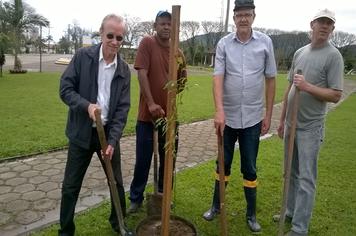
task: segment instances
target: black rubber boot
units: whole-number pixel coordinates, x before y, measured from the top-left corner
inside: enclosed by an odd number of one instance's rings
[[[261,231],[261,227],[256,218],[256,202],[257,190],[256,188],[252,188],[244,187],[244,191],[247,204],[246,216],[246,220],[249,227],[251,231],[256,232],[257,232]]]
[[[208,221],[209,221],[213,220],[216,216],[216,215],[220,213],[220,205],[219,188],[219,181],[216,180],[215,183],[214,189],[213,200],[211,208],[208,210],[203,214],[203,218]],[[225,187],[227,186],[227,182],[225,182]]]

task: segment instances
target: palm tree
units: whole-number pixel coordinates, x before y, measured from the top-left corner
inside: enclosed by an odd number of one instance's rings
[[[4,9],[2,5],[2,1],[0,1],[0,77],[2,77],[2,68],[5,63],[5,51],[9,43],[9,39],[7,35],[6,36],[7,27],[6,27],[7,25],[3,19],[4,11]]]
[[[27,4],[20,0],[13,0],[10,2],[6,2],[2,3],[2,10],[1,15],[2,21],[6,23],[8,31],[8,36],[11,40],[11,47],[13,51],[14,57],[14,71],[18,72],[22,71],[22,67],[21,62],[18,56],[21,47],[24,43],[24,33],[30,29],[40,26],[46,27],[49,25],[49,21],[44,17],[36,13],[34,9]]]

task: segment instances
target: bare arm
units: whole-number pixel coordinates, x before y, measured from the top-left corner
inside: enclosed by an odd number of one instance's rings
[[[275,95],[275,88],[276,84],[275,79],[274,77],[270,77],[265,79],[266,86],[265,86],[266,106],[266,113],[262,123],[261,135],[265,135],[268,131],[270,127],[272,114],[274,101]]]
[[[214,125],[216,130],[216,134],[220,134],[223,135],[223,131],[225,126],[225,117],[223,105],[223,75],[217,75],[213,77],[213,94],[214,96],[215,110]]]
[[[298,88],[302,91],[303,91],[307,92],[315,97],[321,101],[337,103],[340,99],[342,94],[342,91],[334,89],[328,88],[322,88],[314,85],[306,81],[303,75],[297,75],[297,73],[294,77],[293,82],[297,88]]]
[[[165,113],[161,106],[155,103],[151,91],[150,86],[147,75],[147,70],[145,69],[139,69],[138,72],[138,78],[141,92],[145,98],[149,110],[151,114],[154,119],[161,117],[165,115]]]

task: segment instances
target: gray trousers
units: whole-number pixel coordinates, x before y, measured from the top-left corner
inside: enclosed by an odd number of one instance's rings
[[[317,175],[317,165],[318,155],[324,135],[324,130],[322,125],[308,130],[296,130],[291,171],[290,185],[289,188],[286,215],[292,218],[292,231],[302,234],[307,235],[315,199]],[[287,159],[288,153],[289,127],[285,126],[285,137],[284,141],[285,149],[285,160]]]

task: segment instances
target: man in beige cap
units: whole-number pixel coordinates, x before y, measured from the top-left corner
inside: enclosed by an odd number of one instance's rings
[[[317,175],[317,163],[318,155],[324,136],[324,121],[326,113],[327,102],[337,103],[341,98],[343,86],[343,72],[344,66],[343,59],[340,53],[329,41],[330,36],[335,28],[335,14],[327,8],[318,12],[312,19],[310,25],[312,33],[311,36],[311,43],[301,48],[295,52],[288,78],[290,82],[285,94],[284,99],[283,108],[280,119],[280,124],[278,128],[278,135],[285,140],[285,159],[287,158],[289,134],[289,128],[291,125],[291,119],[292,107],[288,105],[292,102],[296,90],[299,89],[300,93],[296,129],[289,189],[286,214],[286,220],[291,222],[292,227],[290,232],[286,235],[293,236],[298,235],[307,235],[310,221],[314,204]],[[279,220],[279,214],[273,217],[275,221]],[[298,70],[301,70],[303,75],[296,74]]]

